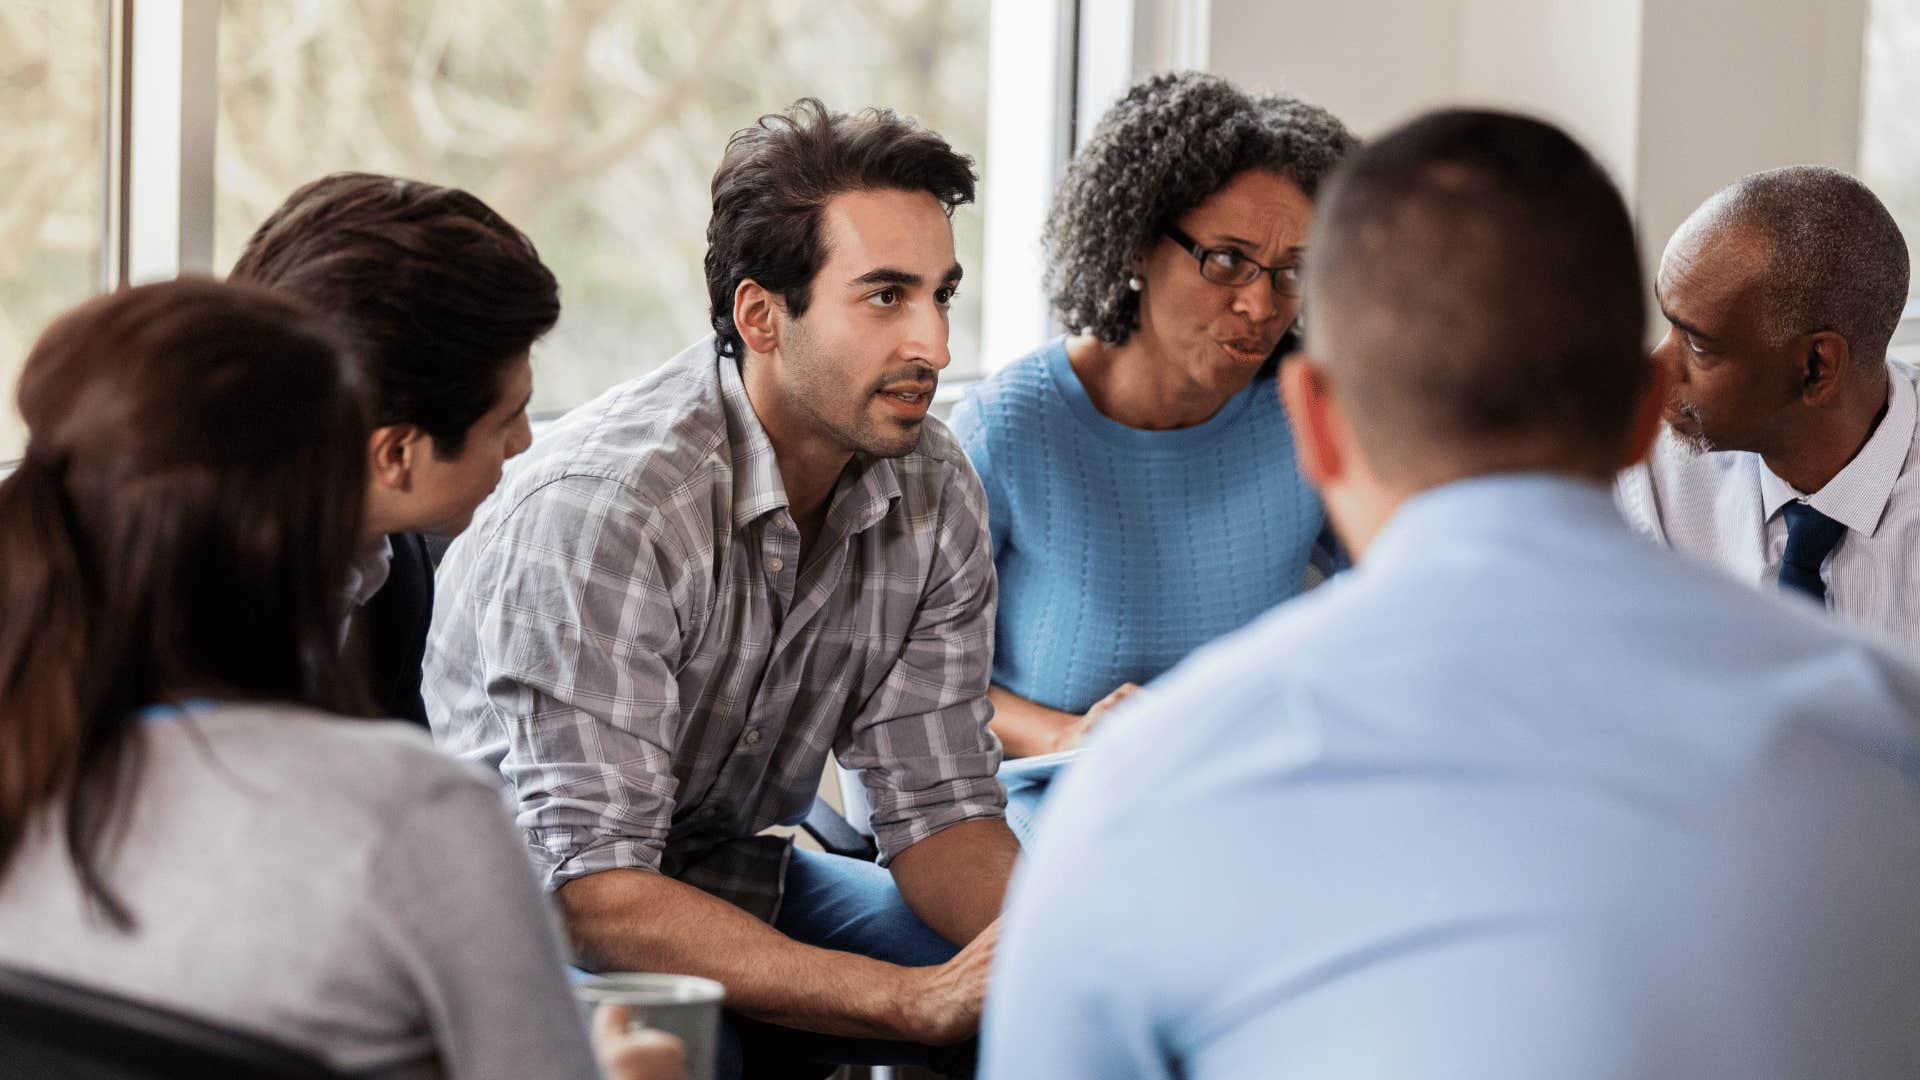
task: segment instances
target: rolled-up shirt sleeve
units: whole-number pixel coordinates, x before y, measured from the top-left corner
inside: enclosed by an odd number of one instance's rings
[[[543,883],[550,891],[574,878],[620,867],[659,871],[678,794],[671,754],[683,723],[672,659],[679,651],[675,562],[667,550],[673,541],[617,481],[571,475],[542,486],[523,500],[477,554],[465,582],[485,701],[506,741],[498,768],[513,790],[517,817]]]
[[[962,821],[1003,816],[1006,795],[996,775],[1002,756],[999,741],[987,728],[992,711],[986,697],[990,674],[997,587],[981,483],[962,459],[960,469],[944,489],[932,567],[916,618],[898,656],[879,687],[836,741],[834,753],[844,767],[861,770],[872,808],[871,822],[882,866],[910,846]]]

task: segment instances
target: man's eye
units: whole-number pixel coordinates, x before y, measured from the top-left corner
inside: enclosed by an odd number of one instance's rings
[[[1683,332],[1683,339],[1689,351],[1701,356],[1705,354],[1709,351],[1705,348],[1690,334]]]
[[[878,306],[889,307],[897,304],[900,298],[900,291],[896,288],[889,287],[881,290],[870,297],[869,302]]]
[[[935,298],[937,303],[943,306],[947,306],[951,304],[957,295],[957,289],[954,287],[943,287],[935,292]]]

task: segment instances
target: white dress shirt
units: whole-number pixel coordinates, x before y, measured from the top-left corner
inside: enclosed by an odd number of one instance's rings
[[[1888,408],[1863,449],[1830,481],[1814,494],[1802,493],[1774,474],[1758,454],[1744,451],[1693,452],[1664,428],[1648,460],[1620,474],[1616,494],[1634,528],[1679,550],[1703,557],[1747,581],[1769,587],[1776,583],[1788,534],[1782,508],[1799,499],[1847,527],[1847,533],[1822,567],[1829,608],[1853,621],[1920,651],[1920,567],[1913,561],[1920,550],[1920,431],[1915,400],[1920,371],[1900,361],[1890,361]]]
[[[367,624],[360,616],[361,611],[382,588],[390,576],[393,556],[392,541],[383,535],[378,541],[364,552],[361,558],[349,567],[346,582],[343,589],[346,616],[340,631],[340,639],[343,649],[350,646],[363,647]]]

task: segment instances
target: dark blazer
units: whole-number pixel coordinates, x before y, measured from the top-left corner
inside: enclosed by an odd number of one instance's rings
[[[365,619],[371,688],[382,715],[411,721],[425,728],[428,722],[421,691],[421,675],[434,602],[434,563],[426,539],[416,534],[390,534],[388,539],[394,552],[387,581],[362,608],[360,615]]]

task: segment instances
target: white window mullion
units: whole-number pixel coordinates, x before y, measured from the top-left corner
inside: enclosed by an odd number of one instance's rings
[[[183,273],[210,273],[213,247],[214,144],[217,103],[218,0],[135,0],[126,6],[130,93],[125,96],[127,135],[121,181],[124,185],[124,282],[137,283],[174,278]]]
[[[1166,71],[1209,69],[1212,0],[1102,0],[1080,4],[1076,146],[1086,141],[1102,115],[1128,88],[1148,75]]]
[[[1067,154],[1071,125],[1063,122],[1063,111],[1072,109],[1059,72],[1071,65],[1073,0],[993,0],[989,22],[988,121],[983,203],[985,210],[982,279],[981,374],[988,374],[1038,345],[1048,335],[1050,323],[1045,292],[1040,238],[1049,202]]]

